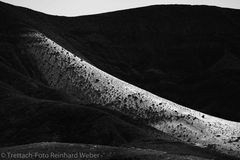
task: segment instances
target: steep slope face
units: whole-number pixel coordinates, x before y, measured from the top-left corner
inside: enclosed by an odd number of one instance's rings
[[[36,31],[36,29],[43,31],[63,44],[66,44],[62,40],[64,36],[58,33],[63,29],[56,24],[66,18],[52,17],[48,16],[21,9],[15,13],[13,7],[10,11],[0,10],[2,22],[7,17],[6,24],[1,26],[1,48],[1,73],[6,76],[1,76],[1,130],[2,144],[13,145],[17,143],[32,142],[37,141],[38,138],[42,141],[49,140],[91,143],[122,144],[131,135],[130,141],[137,137],[146,136],[142,130],[134,127],[126,121],[122,121],[114,116],[120,113],[115,111],[113,115],[100,111],[104,107],[116,110],[132,117],[136,120],[141,121],[182,140],[197,145],[209,147],[231,155],[239,155],[239,124],[212,117],[205,114],[188,109],[166,100],[118,79],[100,70],[81,59],[77,52],[69,52],[45,36],[40,32]],[[96,109],[88,109],[89,106],[83,105],[79,106],[79,103],[104,105]],[[77,50],[81,51],[81,47],[89,54],[95,52],[88,52],[83,42],[79,41],[80,45],[78,46]],[[102,128],[106,128],[99,138],[101,143],[92,137],[98,135]],[[93,126],[90,130],[83,131],[82,127],[90,124]],[[33,124],[39,124],[42,132],[38,135],[38,131]],[[33,133],[39,137],[22,137],[22,135],[30,135]],[[73,20],[66,20],[67,24],[72,24],[76,21],[74,17]],[[63,129],[67,126],[70,126],[70,134]],[[91,116],[96,114],[104,117],[99,120],[97,117]],[[165,73],[158,70],[152,70],[161,75]],[[107,135],[111,135],[112,139],[103,139]],[[124,132],[120,132],[115,128],[123,129]],[[75,131],[83,136],[74,135]],[[74,115],[71,122],[67,120]],[[92,40],[97,40],[96,36],[93,36]],[[50,113],[50,117],[44,115]],[[22,33],[22,37],[17,36]],[[98,40],[102,41],[102,36]],[[19,112],[24,113],[19,116]],[[78,114],[87,113],[80,116]],[[48,23],[49,28],[45,26]],[[85,117],[91,118],[86,120]],[[6,129],[11,126],[10,130]],[[74,56],[75,53],[79,57]]]
[[[119,111],[133,118],[144,122],[157,129],[182,140],[186,142],[205,147],[211,147],[222,152],[230,155],[239,156],[240,152],[239,138],[240,136],[240,124],[214,117],[189,109],[157,96],[114,77],[104,72],[66,50],[39,32],[29,32],[29,33],[22,35],[22,48],[21,52],[27,54],[32,55],[36,61],[39,69],[43,74],[48,82],[48,84],[54,88],[64,90],[69,94],[79,99],[82,103],[89,104],[96,104],[107,107],[111,109]]]
[[[28,9],[18,8],[17,13],[10,6],[7,14],[12,14],[23,22],[45,34],[47,36],[76,55],[81,57],[102,70],[130,83],[160,96],[196,110],[216,116],[235,121],[240,121],[239,103],[240,81],[238,65],[236,63],[235,68],[227,67],[223,69],[214,68],[216,64],[224,62],[224,66],[229,66],[231,62],[227,60],[223,60],[229,53],[238,59],[240,51],[239,45],[240,39],[239,25],[240,13],[238,10],[226,9],[214,7],[200,6],[153,6],[117,12],[88,16],[74,17],[68,18],[64,17],[50,16],[34,12]],[[4,6],[2,13],[6,15]]]
[[[0,20],[5,22],[0,25],[0,93],[0,147],[17,145],[22,144],[38,142],[53,141],[71,143],[82,143],[101,144],[118,146],[121,145],[126,145],[130,147],[138,146],[135,141],[144,146],[148,146],[147,149],[152,148],[156,145],[162,145],[161,149],[158,148],[159,152],[165,151],[171,153],[170,157],[177,157],[181,154],[188,155],[182,157],[196,157],[197,160],[201,157],[207,157],[210,159],[216,157],[224,159],[224,156],[203,150],[197,147],[193,147],[180,142],[174,138],[136,121],[118,112],[94,105],[83,105],[78,103],[74,97],[68,94],[63,90],[57,90],[50,86],[38,68],[33,55],[26,54],[26,52],[22,52],[23,47],[19,43],[22,39],[18,36],[30,30],[35,31],[34,27],[30,25],[31,21],[23,9],[10,6],[4,6],[0,5]],[[11,153],[18,152],[18,150],[13,149]],[[61,149],[67,151],[69,147]],[[111,153],[111,151],[108,147],[106,150]],[[40,151],[37,147],[35,151]],[[3,152],[1,147],[1,153]],[[119,151],[122,151],[120,147]]]
[[[38,68],[32,55],[21,53],[22,48],[19,43],[21,42],[20,35],[30,30],[34,30],[34,27],[29,26],[21,16],[25,13],[11,6],[4,6],[0,5],[0,18],[1,22],[0,29],[0,111],[0,147],[14,145],[46,141],[51,141],[98,144],[115,145],[120,145],[142,139],[151,137],[145,129],[141,129],[141,126],[134,123],[131,120],[123,118],[119,113],[110,111],[99,107],[95,105],[88,106],[77,103],[75,99],[70,95],[66,94],[65,90],[57,90],[48,85],[48,83]],[[17,13],[19,13],[19,18]]]
[[[240,12],[237,10],[226,9],[214,7],[198,6],[153,6],[148,7],[98,15],[69,18],[63,18],[59,17],[53,18],[52,24],[59,29],[58,34],[63,37],[93,64],[104,71],[108,73],[155,94],[196,110],[227,119],[240,122],[239,101],[240,83],[240,68],[225,68],[220,71],[216,68],[212,71],[212,67],[224,58],[229,52],[239,59],[240,55],[240,47],[239,49],[240,37],[239,27]],[[229,65],[230,61],[224,61],[225,65]],[[55,41],[55,37],[47,36]]]

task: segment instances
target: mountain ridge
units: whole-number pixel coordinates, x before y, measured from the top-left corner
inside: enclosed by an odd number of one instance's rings
[[[216,149],[228,154],[238,156],[239,154],[239,146],[238,141],[234,141],[239,137],[240,124],[236,122],[231,122],[204,114],[176,104],[163,98],[159,97],[114,77],[106,73],[91,65],[74,55],[40,33],[35,33],[33,32],[22,36],[27,42],[24,41],[22,46],[27,45],[25,52],[36,57],[35,58],[40,70],[46,78],[50,86],[57,89],[64,89],[67,93],[76,97],[84,104],[97,104],[103,106],[110,106],[109,108],[125,114],[137,120],[142,120],[149,125],[174,137],[184,141],[204,146],[213,145],[217,148]]]
[[[171,85],[175,83],[178,84],[179,76],[187,71],[181,70],[177,70],[173,67],[171,72],[163,68],[151,68],[160,61],[149,61],[147,65],[142,65],[146,60],[138,59],[129,66],[123,60],[132,63],[128,60],[136,57],[144,57],[144,55],[132,54],[135,46],[141,46],[143,51],[139,50],[135,53],[152,53],[152,59],[156,58],[162,60],[158,57],[154,57],[156,48],[151,51],[151,45],[153,41],[146,43],[136,36],[138,32],[145,33],[149,30],[150,34],[145,36],[152,38],[151,28],[137,20],[132,25],[118,28],[119,30],[120,39],[116,39],[114,35],[118,33],[112,29],[111,23],[107,31],[102,30],[104,26],[108,26],[108,19],[112,17],[106,13],[102,24],[100,20],[96,22],[88,19],[76,21],[74,19],[61,21],[63,17],[53,17],[34,13],[24,14],[19,11],[16,17],[7,11],[0,15],[1,19],[11,16],[6,23],[1,26],[1,73],[6,75],[1,80],[1,103],[1,111],[3,123],[10,124],[14,126],[19,123],[24,126],[24,121],[13,116],[20,116],[15,112],[9,112],[11,118],[6,120],[5,112],[10,105],[13,111],[15,106],[20,105],[23,111],[25,110],[31,113],[29,106],[33,105],[32,100],[25,97],[30,97],[37,98],[35,106],[51,106],[55,109],[63,107],[59,112],[64,111],[72,115],[73,107],[70,111],[66,109],[68,105],[62,104],[62,102],[76,105],[76,110],[82,110],[77,105],[99,105],[105,108],[111,109],[115,109],[127,115],[138,121],[142,121],[153,127],[165,132],[169,135],[191,144],[200,145],[232,155],[238,156],[238,134],[239,123],[227,121],[221,119],[213,118],[205,114],[185,108],[129,84],[133,80],[137,77],[146,82],[139,71],[147,69],[153,77],[148,84],[149,86],[155,78],[163,78]],[[60,139],[64,140],[63,135],[59,132],[64,125],[58,116],[53,114],[53,122],[49,116],[47,119],[46,126],[42,126],[44,132],[39,140],[50,139],[56,140]],[[125,125],[122,121],[114,119],[108,130],[101,135],[117,133],[112,127],[119,123]],[[126,83],[118,79],[125,76],[120,73],[132,67],[129,75],[122,79],[131,79]],[[91,124],[107,126],[110,118],[102,118],[102,123],[94,121]],[[181,60],[176,55],[177,52],[172,52],[170,56],[174,60],[173,64]],[[17,130],[13,128],[7,132],[3,128],[2,137],[9,132],[12,136]],[[224,57],[224,52],[219,55],[216,52],[216,57],[213,56],[214,64],[219,58]],[[127,138],[127,136],[113,137],[112,142]],[[20,133],[26,133],[30,134],[33,129],[29,128],[21,131]],[[162,62],[168,59],[169,54],[164,53]],[[68,27],[75,23],[80,25],[73,29]],[[113,77],[109,74],[117,69],[115,73],[118,78]],[[127,35],[130,30],[137,31],[132,35]],[[80,142],[82,141],[73,136],[71,139]],[[46,103],[45,100],[54,100],[54,103]],[[18,136],[12,139],[12,143],[18,139]],[[56,27],[66,23],[63,28]],[[211,65],[209,61],[203,68]],[[99,70],[105,68],[110,65],[106,71]],[[234,31],[227,31],[230,36]],[[219,34],[225,30],[218,29]],[[179,35],[187,35],[185,31]],[[43,110],[43,112],[51,113],[53,111],[47,111]],[[202,138],[202,141],[195,139],[198,137]],[[130,28],[136,25],[138,29]],[[101,143],[108,140],[103,138]],[[94,68],[95,64],[100,69]],[[57,76],[62,72],[62,77]],[[60,126],[55,126],[54,121]],[[195,132],[198,136],[192,136]],[[91,115],[89,110],[86,114]],[[172,65],[163,64],[168,67]],[[236,76],[234,70],[232,75]],[[126,47],[127,43],[132,44]],[[212,46],[219,46],[213,43]],[[180,48],[185,48],[184,44]],[[179,46],[174,46],[178,50]],[[119,48],[122,52],[117,52]],[[132,131],[134,136],[136,131]],[[203,128],[206,124],[207,129]],[[51,40],[53,36],[55,41]],[[106,54],[111,52],[115,54]],[[75,130],[81,132],[81,129]],[[187,70],[188,73],[193,71]],[[177,130],[173,129],[178,126]],[[113,50],[113,46],[117,47]],[[106,51],[105,55],[102,51]],[[237,52],[233,53],[237,56]],[[230,112],[235,113],[231,109]],[[187,132],[187,137],[184,132]],[[106,143],[111,144],[111,141]],[[121,15],[119,11],[117,14]],[[128,38],[124,37],[125,34]]]

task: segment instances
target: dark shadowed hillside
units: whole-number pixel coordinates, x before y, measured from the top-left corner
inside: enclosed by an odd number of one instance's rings
[[[99,68],[115,76],[149,91],[178,103],[206,113],[231,120],[238,121],[240,116],[239,109],[239,68],[240,49],[238,44],[240,40],[239,34],[240,24],[240,11],[215,7],[199,6],[153,6],[149,7],[96,15],[70,18],[60,17],[54,17],[32,12],[28,10],[20,9],[15,18],[20,16],[27,24],[33,26],[47,35],[57,42],[65,46],[69,50],[83,57]]]
[[[212,146],[204,149],[184,143],[123,114],[97,105],[86,105],[65,91],[52,88],[39,70],[32,56],[22,52],[20,40],[21,35],[33,31],[38,31],[44,34],[71,52],[110,74],[157,95],[202,112],[227,119],[240,122],[240,111],[239,107],[240,91],[240,49],[239,45],[240,39],[240,11],[213,7],[201,6],[154,6],[89,16],[73,17],[64,17],[50,16],[27,9],[8,5],[0,2],[0,108],[0,147],[10,146],[40,142],[54,142],[96,144],[118,146],[120,151],[125,151],[124,147],[140,147],[146,149],[146,155],[150,154],[147,149],[152,149],[161,153],[157,158],[169,158],[176,159],[180,154],[182,159],[194,159],[230,158],[215,152]],[[126,150],[127,155],[136,150]],[[162,155],[162,152],[167,152],[167,156]],[[35,145],[34,150],[39,146]]]
[[[206,113],[231,120],[240,121],[239,102],[240,82],[239,72],[240,74],[240,50],[239,46],[240,38],[240,11],[213,7],[199,6],[192,7],[188,6],[153,6],[144,8],[129,10],[120,12],[110,13],[95,16],[77,17],[64,21],[64,18],[58,18],[63,20],[56,21],[56,26],[64,26],[63,30],[59,34],[66,39],[95,65],[103,70],[140,87],[178,103]]]
[[[5,16],[4,10],[11,13],[9,16],[13,19],[21,19],[25,24],[33,26],[69,50],[83,57],[99,68],[117,77],[163,97],[188,107],[213,115],[231,120],[238,121],[240,116],[239,109],[239,75],[240,49],[238,43],[240,40],[240,11],[236,10],[213,7],[201,6],[155,6],[90,16],[76,17],[70,18],[49,16],[34,12],[26,9],[20,8],[16,11],[12,8],[7,6],[1,12],[4,20]]]

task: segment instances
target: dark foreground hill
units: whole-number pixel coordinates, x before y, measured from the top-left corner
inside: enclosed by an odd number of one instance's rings
[[[58,90],[51,88],[47,81],[38,69],[31,56],[20,53],[19,39],[20,35],[31,30],[38,30],[80,57],[84,57],[88,61],[103,70],[111,74],[163,97],[195,109],[223,118],[239,121],[238,97],[239,83],[239,49],[238,45],[239,37],[238,24],[240,16],[240,11],[200,6],[196,7],[182,6],[156,6],[98,15],[71,18],[51,16],[29,10],[0,3],[0,18],[1,22],[0,31],[0,125],[0,145],[3,147],[37,142],[52,141],[72,143],[85,143],[132,147],[139,147],[155,149],[169,153],[174,157],[180,154],[194,156],[198,158],[227,158],[214,152],[187,145],[128,117],[117,112],[94,105],[87,106],[82,104],[63,90]]]
[[[115,147],[100,145],[79,144],[63,143],[56,143],[37,143],[12,147],[4,148],[0,149],[0,151],[3,155],[7,157],[7,153],[15,154],[13,153],[18,153],[18,158],[14,158],[20,160],[24,156],[28,156],[28,160],[43,159],[51,160],[54,159],[68,159],[72,160],[77,159],[90,160],[88,159],[107,160],[164,160],[190,160],[188,159],[195,160],[209,160],[209,158],[199,158],[198,156],[190,155],[176,155],[161,151],[157,150],[137,148]]]

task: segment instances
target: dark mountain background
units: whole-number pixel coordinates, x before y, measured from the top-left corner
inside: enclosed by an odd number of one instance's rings
[[[238,10],[204,6],[195,6],[173,5],[171,6],[153,6],[117,12],[88,16],[74,17],[70,18],[49,16],[31,11],[26,9],[19,8],[19,13],[12,11],[15,15],[14,18],[19,17],[27,24],[36,28],[69,50],[86,59],[94,65],[111,74],[130,83],[140,87],[157,95],[196,110],[226,119],[240,122],[240,111],[239,107],[240,91],[240,44],[240,11]]]
[[[240,34],[240,11],[213,7],[201,6],[153,6],[149,7],[99,15],[72,18],[64,21],[64,17],[56,21],[56,26],[64,26],[59,34],[69,42],[95,65],[105,71],[117,77],[149,91],[155,94],[196,110],[204,112],[212,115],[239,122],[240,112],[239,104],[240,94]]]
[[[87,106],[76,103],[75,99],[63,91],[55,90],[48,85],[30,56],[20,53],[19,36],[24,33],[31,30],[38,30],[68,50],[86,60],[101,69],[119,78],[149,91],[155,94],[190,108],[223,118],[240,122],[240,111],[239,106],[240,92],[240,48],[238,42],[240,42],[240,11],[236,10],[202,6],[154,6],[96,15],[76,17],[65,17],[51,16],[20,7],[16,7],[0,2],[0,105],[0,146],[9,146],[37,142],[50,141],[99,144],[122,146],[142,146],[154,148],[161,143],[161,150],[166,150],[171,153],[188,154],[206,157],[214,157],[215,153],[186,145],[180,142],[117,112],[111,111],[100,106]]]

